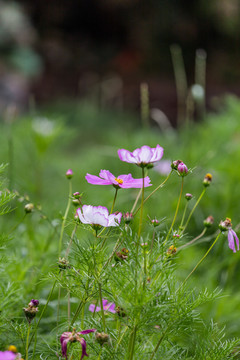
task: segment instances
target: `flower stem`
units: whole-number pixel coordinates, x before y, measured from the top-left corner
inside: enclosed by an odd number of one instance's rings
[[[106,332],[106,328],[105,317],[103,306],[102,295],[101,283],[99,281],[99,296],[101,309],[102,317],[103,325],[103,329],[104,333]]]
[[[111,215],[113,212],[114,206],[116,201],[117,195],[119,189],[117,186],[116,188],[114,197],[113,202],[110,213]]]
[[[40,316],[39,317],[39,318],[33,333],[29,342],[29,346],[30,346],[34,336],[36,333],[40,322],[46,309],[46,307],[47,307],[53,293],[57,280],[55,280],[53,284],[52,288],[49,294],[46,304],[45,304]]]
[[[134,351],[135,344],[136,338],[137,326],[135,325],[132,332],[129,342],[129,350],[130,348],[129,360],[132,360],[133,359]]]
[[[180,232],[181,232],[183,228],[183,224],[185,219],[186,212],[188,205],[188,201],[187,201],[185,206],[184,209],[182,218],[179,228]]]
[[[166,238],[163,244],[164,245],[165,245],[170,235],[172,230],[175,223],[179,208],[181,200],[183,190],[184,178],[183,176],[182,179],[182,180],[180,193],[176,209],[174,217],[168,233]]]
[[[218,240],[221,234],[221,233],[220,231],[215,240],[207,251],[197,264],[185,279],[177,290],[176,292],[177,292],[182,288],[189,278],[194,272],[207,256],[211,250]]]
[[[155,348],[154,349],[154,350],[150,358],[148,359],[151,360],[155,357],[156,353],[164,338],[170,326],[169,324],[166,329],[161,336]]]
[[[140,237],[141,233],[142,224],[143,212],[144,196],[144,167],[142,167],[142,194],[141,203],[140,218],[139,222],[138,237]]]
[[[183,228],[182,233],[184,232],[187,227],[190,220],[195,210],[202,198],[206,191],[206,187],[205,187],[199,197],[190,213],[186,222]]]
[[[25,360],[28,360],[28,352],[29,346],[30,345],[29,342],[30,331],[31,325],[29,322],[28,327],[28,329],[26,341],[26,351]]]
[[[203,237],[206,232],[207,228],[205,227],[201,233],[196,237],[192,240],[185,244],[181,246],[177,249],[178,251],[183,249],[184,248],[189,246],[190,245],[191,245],[201,238]]]
[[[143,203],[144,203],[154,194],[155,194],[156,191],[158,191],[158,189],[162,188],[165,184],[169,178],[173,171],[174,170],[172,170],[163,182],[154,190],[145,198]],[[141,206],[139,206],[133,215],[135,216],[138,211],[140,210]],[[133,210],[132,211],[133,213]]]
[[[72,187],[72,183],[70,179],[69,180],[69,193],[67,206],[65,212],[63,219],[59,240],[59,245],[58,254],[59,258],[61,254],[62,244],[63,235],[66,221],[70,207],[71,203]]]
[[[70,251],[71,246],[74,236],[75,236],[78,225],[78,221],[75,225],[75,226],[70,237],[69,245],[68,246],[65,254],[65,258],[67,259]]]

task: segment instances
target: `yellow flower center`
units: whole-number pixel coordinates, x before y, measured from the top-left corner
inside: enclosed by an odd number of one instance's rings
[[[17,353],[17,349],[16,346],[12,345],[11,344],[8,348],[8,352],[9,351],[16,353]]]
[[[118,178],[115,178],[115,181],[119,182],[117,183],[119,184],[123,184],[123,180]]]

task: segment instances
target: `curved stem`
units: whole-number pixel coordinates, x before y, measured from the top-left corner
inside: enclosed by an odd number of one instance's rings
[[[179,208],[181,200],[183,190],[184,178],[183,176],[182,179],[182,180],[180,193],[176,209],[174,217],[168,233],[166,238],[163,244],[164,245],[165,245],[171,233],[173,227],[175,223]]]
[[[164,181],[154,190],[145,198],[143,203],[144,203],[158,190],[163,187],[169,178],[173,171],[174,170],[172,170]],[[140,205],[133,215],[134,217],[138,211],[139,211],[141,207]]]
[[[74,236],[75,236],[78,225],[78,222],[76,223],[71,235],[68,247],[67,248],[65,255],[66,260],[67,259],[70,251],[71,246]]]
[[[184,232],[187,227],[190,220],[195,210],[202,198],[206,191],[206,187],[205,187],[199,197],[190,213],[186,222],[183,228],[182,233]]]
[[[189,278],[194,272],[207,256],[211,250],[218,240],[221,234],[221,233],[220,231],[215,240],[205,254],[200,260],[197,264],[185,279],[177,290],[176,292],[177,292],[182,288]]]
[[[58,254],[59,258],[61,254],[62,243],[63,235],[66,221],[70,207],[71,203],[72,187],[72,183],[70,179],[69,180],[69,193],[67,206],[65,212],[63,219],[59,240],[59,245]]]
[[[189,246],[190,245],[191,245],[201,238],[203,237],[206,232],[207,228],[205,227],[201,233],[199,235],[189,242],[181,246],[177,249],[178,251],[183,249],[184,248]]]

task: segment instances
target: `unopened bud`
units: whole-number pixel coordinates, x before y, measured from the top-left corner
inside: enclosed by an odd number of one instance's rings
[[[144,249],[146,249],[148,247],[148,243],[147,242],[145,243],[141,243],[141,247]]]
[[[37,307],[39,304],[39,300],[35,299],[32,299],[28,305],[29,306],[33,307]]]
[[[204,178],[203,181],[203,185],[206,187],[208,187],[212,181],[212,175],[209,173],[207,173]]]
[[[193,195],[190,193],[186,193],[185,195],[185,199],[189,201],[190,200],[192,199]]]
[[[96,341],[101,345],[106,344],[104,343],[108,343],[109,339],[109,335],[105,333],[104,332],[100,333],[97,332],[95,336]]]
[[[226,218],[224,221],[220,221],[219,225],[219,229],[222,231],[226,231],[232,228],[231,218],[230,220],[230,218]]]
[[[133,214],[130,212],[125,212],[127,213],[123,214],[123,217],[125,224],[129,224],[132,220],[133,218]]]
[[[66,177],[69,179],[71,179],[73,177],[73,173],[72,169],[68,169],[66,173]]]
[[[211,215],[209,216],[205,219],[203,223],[205,227],[211,227],[213,225],[214,221],[213,215],[212,217]]]
[[[152,219],[151,222],[154,227],[158,226],[159,225],[159,221],[156,219]]]
[[[34,205],[31,203],[29,203],[25,205],[24,209],[26,213],[27,214],[32,212],[34,208]]]
[[[186,165],[187,164],[185,164],[182,162],[180,162],[177,167],[178,172],[180,176],[186,176],[188,173],[188,169]]]

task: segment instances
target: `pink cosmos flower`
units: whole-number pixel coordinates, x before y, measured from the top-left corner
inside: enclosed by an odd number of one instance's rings
[[[83,356],[88,356],[88,354],[86,352],[86,342],[84,338],[80,337],[80,335],[88,334],[96,331],[96,329],[90,329],[78,332],[77,333],[75,329],[74,328],[72,332],[65,332],[61,335],[60,340],[61,344],[62,356],[66,358],[67,360],[67,346],[68,342],[80,342],[80,343],[82,347],[82,351],[81,360],[85,357]]]
[[[234,254],[236,252],[236,248],[237,245],[237,250],[239,250],[239,240],[234,230],[230,229],[228,231],[228,244],[230,249],[233,250]],[[235,244],[235,242],[236,243],[236,247]]]
[[[105,299],[103,299],[102,302],[104,311],[108,311],[112,313],[116,313],[115,308],[115,303],[107,303],[109,302]],[[89,311],[93,312],[97,312],[101,311],[101,307],[99,306],[94,305],[96,304],[90,304],[89,309]]]
[[[0,360],[14,360],[16,358],[16,354],[11,351],[3,351],[5,352],[0,351]]]
[[[85,224],[89,224],[97,226],[102,226],[106,227],[115,226],[119,226],[119,225],[121,221],[122,214],[120,212],[116,214],[109,214],[108,209],[105,207],[99,206],[83,205],[81,210],[81,208],[77,208],[77,213],[81,222]]]
[[[120,175],[116,178],[110,171],[106,170],[101,170],[99,174],[99,177],[94,175],[88,174],[85,177],[88,182],[88,183],[98,185],[112,185],[117,188],[141,188],[142,186],[142,178],[136,179],[133,178],[131,174],[125,175]],[[144,187],[148,187],[152,185],[151,183],[150,185],[150,179],[148,176],[144,178]]]
[[[164,150],[160,145],[157,145],[156,148],[150,148],[149,146],[145,145],[140,148],[135,149],[133,152],[131,152],[125,149],[120,149],[119,148],[118,153],[120,160],[130,163],[133,163],[138,165],[139,166],[145,166],[161,160]]]

